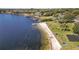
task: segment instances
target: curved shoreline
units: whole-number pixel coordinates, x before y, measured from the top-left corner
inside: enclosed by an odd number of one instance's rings
[[[38,23],[38,26],[42,28],[48,35],[49,42],[50,41],[51,41],[52,49],[53,50],[60,50],[62,47],[54,35],[48,27],[46,23],[44,22],[42,23]]]

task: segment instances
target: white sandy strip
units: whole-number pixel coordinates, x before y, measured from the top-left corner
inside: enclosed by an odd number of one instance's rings
[[[60,50],[61,49],[61,45],[60,44],[52,32],[48,27],[48,25],[44,22],[42,23],[37,24],[40,26],[41,26],[44,31],[47,32],[49,37],[47,38],[50,39],[52,45],[52,49],[55,50]]]

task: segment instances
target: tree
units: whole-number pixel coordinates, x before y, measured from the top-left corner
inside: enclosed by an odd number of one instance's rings
[[[64,18],[59,20],[61,21],[58,22],[64,23],[73,22],[75,17],[74,15],[68,12],[66,12],[63,17]]]
[[[79,15],[79,10],[75,10],[72,12],[75,16]]]
[[[72,22],[73,21],[75,17],[71,14],[66,14],[64,17],[64,21],[67,22]]]
[[[73,28],[73,32],[77,34],[79,34],[79,23],[75,23]]]
[[[69,26],[68,27],[67,23],[62,23],[64,24],[60,24],[61,30],[64,31],[70,31]]]

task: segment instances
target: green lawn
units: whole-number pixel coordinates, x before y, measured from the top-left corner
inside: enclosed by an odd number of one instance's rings
[[[47,21],[48,26],[55,35],[58,40],[62,46],[62,50],[74,50],[72,49],[76,50],[79,49],[77,46],[78,44],[79,46],[79,42],[75,42],[69,41],[66,35],[69,34],[73,34],[73,30],[72,29],[74,25],[74,23],[70,23],[66,24],[69,26],[70,31],[62,31],[60,25],[61,24],[55,21],[49,21],[48,23]],[[62,43],[65,42],[65,44]]]

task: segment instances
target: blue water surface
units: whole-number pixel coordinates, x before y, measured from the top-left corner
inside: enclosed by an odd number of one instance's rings
[[[40,40],[41,38],[40,31],[35,28],[34,29],[32,25],[35,21],[31,18],[33,17],[27,17],[14,15],[8,14],[0,14],[0,50],[9,50],[22,49],[22,50],[26,49],[30,49],[35,50],[40,48]]]

